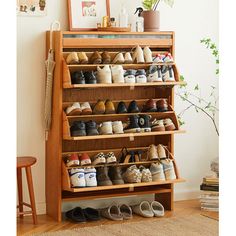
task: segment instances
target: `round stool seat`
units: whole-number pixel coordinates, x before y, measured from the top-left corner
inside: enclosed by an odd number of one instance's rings
[[[23,157],[17,157],[17,168],[22,168],[31,166],[36,163],[37,159],[34,157],[29,156],[25,156]]]

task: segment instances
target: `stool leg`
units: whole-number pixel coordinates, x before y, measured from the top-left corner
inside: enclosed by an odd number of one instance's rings
[[[29,192],[31,205],[33,214],[32,213],[33,219],[34,224],[37,224],[37,218],[36,211],[35,202],[34,193],[33,184],[31,171],[31,167],[26,167],[26,174],[28,185]]]
[[[22,170],[21,168],[17,168],[17,178],[18,194],[19,210],[19,212],[23,212],[23,197],[22,182]],[[23,215],[20,215],[20,218],[23,218]]]

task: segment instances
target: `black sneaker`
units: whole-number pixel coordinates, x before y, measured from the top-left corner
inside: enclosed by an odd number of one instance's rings
[[[141,132],[151,132],[151,127],[150,120],[151,116],[149,115],[140,115],[138,121],[139,126],[141,130]]]
[[[97,82],[96,76],[95,76],[93,71],[88,71],[84,73],[85,79],[86,84],[96,84]]]
[[[136,101],[134,100],[131,102],[130,103],[128,109],[128,113],[136,113],[140,112],[139,107],[137,105]]]
[[[84,75],[82,71],[76,71],[72,73],[71,74],[71,83],[74,84],[85,84],[85,79]]]
[[[95,121],[89,121],[87,122],[86,123],[86,132],[88,136],[97,135],[99,135],[97,128],[97,125]]]
[[[132,115],[134,116],[130,116],[129,119],[128,125],[125,129],[124,127],[124,133],[135,133],[140,132],[140,128],[138,123],[139,117],[136,115]]]
[[[127,109],[125,104],[122,100],[121,103],[120,101],[117,107],[117,112],[116,110],[117,114],[120,114],[127,113]]]
[[[71,126],[70,128],[71,136],[73,137],[82,136],[86,136],[86,127],[84,122],[82,121],[74,121]]]

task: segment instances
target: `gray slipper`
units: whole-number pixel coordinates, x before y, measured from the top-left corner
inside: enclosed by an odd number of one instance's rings
[[[153,212],[156,217],[160,217],[164,216],[164,208],[162,204],[156,201],[153,201],[151,204],[151,208]]]
[[[116,221],[121,220],[123,220],[123,217],[120,211],[120,208],[115,204],[111,205],[110,207],[106,208],[100,210],[102,216],[109,219]]]
[[[154,216],[154,214],[151,207],[149,202],[148,201],[144,201],[139,204],[134,206],[132,206],[132,208],[133,212],[137,214],[138,215],[145,217],[150,218]]]
[[[132,219],[133,215],[132,217],[132,211],[131,207],[130,207],[126,204],[122,204],[119,206],[121,214],[123,217],[123,219],[127,220]]]

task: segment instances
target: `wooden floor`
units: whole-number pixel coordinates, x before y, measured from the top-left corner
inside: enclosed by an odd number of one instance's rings
[[[98,222],[92,222],[80,224],[76,224],[66,221],[59,223],[56,222],[49,217],[45,215],[39,215],[38,218],[38,225],[36,226],[35,227],[32,223],[32,217],[28,216],[24,217],[24,219],[17,219],[17,235],[22,235],[36,233],[41,233],[45,232],[63,230],[76,228],[83,227],[95,226],[98,225]],[[175,202],[175,211],[171,212],[166,211],[165,217],[180,216],[185,216],[195,214],[201,214],[199,200],[190,200],[186,201],[183,201]],[[134,218],[128,222],[136,222],[140,221],[149,220],[149,219],[141,217],[134,215]],[[111,220],[101,219],[103,220],[99,221],[99,225],[103,224],[117,224],[120,222],[109,221]],[[214,214],[210,213],[210,216],[214,216],[214,218],[218,219],[218,213]]]

